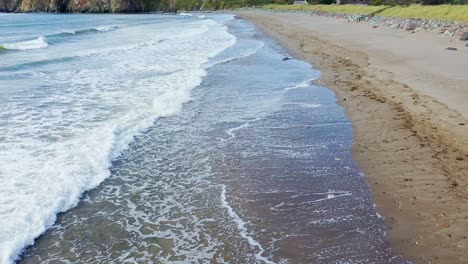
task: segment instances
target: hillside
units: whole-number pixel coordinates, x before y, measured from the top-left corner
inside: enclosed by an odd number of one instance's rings
[[[171,10],[171,4],[169,0],[3,0],[0,4],[0,11],[5,12],[79,12],[102,13],[134,12],[144,12],[160,10]]]
[[[259,6],[273,3],[280,4],[286,2],[282,0],[194,0],[2,0],[0,3],[0,12],[77,12],[100,13],[129,13],[140,12],[163,11],[186,10],[214,10],[228,8],[236,8],[246,6]]]

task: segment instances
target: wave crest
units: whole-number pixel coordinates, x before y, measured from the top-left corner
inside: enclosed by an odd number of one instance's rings
[[[5,50],[28,50],[45,48],[61,39],[64,39],[68,37],[72,37],[81,34],[91,33],[106,32],[115,30],[119,27],[111,24],[107,26],[100,26],[95,28],[91,28],[73,31],[66,31],[54,34],[47,35],[45,36],[41,36],[35,39],[14,43],[8,44],[4,44],[0,45],[0,51]]]
[[[110,25],[108,26],[102,26],[94,28],[96,30],[100,32],[106,32],[116,30],[118,27],[114,25]]]
[[[44,48],[48,46],[48,44],[44,37],[42,37],[42,36],[35,39],[27,41],[9,44],[3,44],[4,49],[15,50],[27,50]]]

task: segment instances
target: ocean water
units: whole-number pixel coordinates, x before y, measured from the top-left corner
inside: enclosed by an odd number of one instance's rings
[[[405,263],[400,257],[394,255],[386,239],[383,219],[374,208],[371,194],[362,174],[351,159],[352,128],[332,92],[311,82],[320,76],[309,64],[294,59],[283,62],[286,52],[273,41],[246,22],[231,15],[210,14],[154,15],[92,15],[0,14],[0,263],[377,263]]]

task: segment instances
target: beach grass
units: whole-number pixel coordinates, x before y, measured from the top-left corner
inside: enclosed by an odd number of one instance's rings
[[[272,4],[270,5],[265,5],[263,8],[277,10],[288,10],[311,11],[322,11],[332,13],[337,13],[360,14],[366,15],[373,14],[381,16],[396,17],[404,18],[425,19],[452,21],[461,21],[468,22],[468,5],[447,5],[425,6],[420,5],[402,6],[395,6],[391,7],[385,6],[346,5],[282,5]]]
[[[384,10],[377,15],[393,17],[410,18],[430,19],[435,20],[458,21],[463,21],[468,22],[468,5],[442,5],[432,6],[413,5],[409,6],[397,6]]]

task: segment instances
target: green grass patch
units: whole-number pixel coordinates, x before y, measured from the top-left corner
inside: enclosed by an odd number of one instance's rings
[[[409,18],[430,19],[434,20],[457,21],[461,21],[468,22],[468,5],[443,5],[431,6],[414,5],[410,6],[397,6],[387,9],[377,15],[393,17]]]
[[[277,4],[285,4],[290,0],[204,0],[204,5],[203,5],[205,10],[209,10],[230,9],[257,6],[263,6],[274,3]]]
[[[263,7],[267,9],[280,10],[288,10],[311,11],[322,11],[332,13],[339,13],[360,14],[365,14],[365,15],[377,12],[383,10],[386,6],[375,6],[353,5],[278,5],[272,4],[270,5],[266,5]]]

